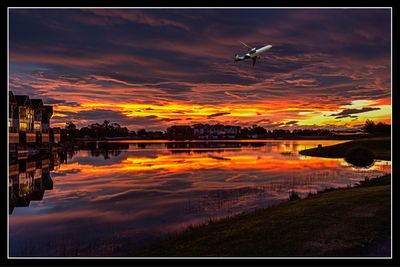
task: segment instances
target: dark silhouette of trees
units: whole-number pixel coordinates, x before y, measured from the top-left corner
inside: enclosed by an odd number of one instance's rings
[[[65,129],[67,134],[67,138],[70,138],[68,139],[79,137],[79,130],[78,130],[76,125],[71,121],[67,122],[66,123]]]
[[[275,137],[282,137],[289,136],[291,134],[290,130],[280,129],[275,129],[272,131],[272,135]]]
[[[137,136],[140,137],[145,137],[147,133],[145,129],[139,129],[137,132]]]
[[[87,137],[94,138],[117,137],[124,137],[131,136],[131,132],[125,127],[121,127],[118,123],[111,123],[106,119],[102,124],[96,123],[91,124],[78,130],[76,126],[73,122],[67,122],[66,127],[65,127],[69,137],[72,138],[82,138]]]
[[[252,127],[245,127],[241,129],[241,137],[244,138],[252,138],[250,137],[259,138],[266,138],[268,134],[268,131],[264,128],[260,126],[256,125],[252,125]]]
[[[372,135],[379,136],[387,136],[391,134],[391,125],[384,123],[381,122],[375,123],[373,121],[369,120],[368,119],[362,129],[367,133]]]
[[[139,129],[136,134],[137,138],[144,139],[164,139],[166,138],[166,134],[164,132],[160,131],[147,131],[144,129]]]
[[[66,127],[64,127],[68,130],[72,130],[77,128],[75,124],[71,121],[67,122],[66,123]]]
[[[74,132],[74,134],[69,134],[69,138],[93,138],[98,139],[118,137],[127,137],[145,139],[163,139],[165,136],[164,132],[160,131],[146,131],[145,129],[141,129],[136,132],[134,131],[129,131],[127,127],[123,127],[117,123],[113,123],[108,120],[104,120],[102,124],[98,123],[94,123],[84,127],[83,126],[80,130],[76,129],[76,125],[71,122],[67,123],[66,130],[70,133]]]
[[[168,136],[167,132],[159,131],[148,131],[145,129],[139,129],[137,132],[131,131],[117,123],[113,123],[108,120],[104,120],[103,123],[94,123],[77,130],[77,126],[71,121],[67,122],[64,131],[66,132],[69,139],[78,138],[91,138],[100,139],[118,137],[128,137],[138,139],[167,139],[167,137],[171,137],[171,131]],[[240,133],[237,135],[237,139],[243,139],[284,138],[290,138],[292,139],[306,137],[310,138],[317,137],[328,137],[337,135],[335,132],[327,129],[295,129],[291,131],[287,129],[277,128],[279,129],[268,130],[263,127],[257,125],[253,125],[250,127],[244,127],[240,129]],[[362,128],[364,132],[374,136],[390,135],[392,126],[381,122],[375,123],[368,119]],[[185,126],[192,129],[196,126]],[[179,126],[172,126],[168,129],[175,129],[173,128]],[[196,138],[192,136],[187,138],[191,139]]]

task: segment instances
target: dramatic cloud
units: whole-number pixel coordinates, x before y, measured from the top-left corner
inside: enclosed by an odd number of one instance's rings
[[[208,118],[212,118],[220,116],[228,115],[231,113],[227,112],[219,112],[221,113],[216,113],[209,115],[208,114]]]
[[[66,120],[73,120],[80,126],[106,119],[115,121],[134,130],[138,127],[163,130],[170,125],[204,122],[248,126],[255,124],[270,128],[294,128],[307,126],[342,128],[357,127],[368,119],[390,123],[391,106],[391,9],[143,9],[90,9],[10,9],[9,68],[9,88],[16,94],[26,94],[34,98],[42,98],[46,104],[54,105],[53,125],[63,126]],[[237,40],[241,40],[252,46],[273,45],[272,49],[259,60],[254,68],[249,61],[233,63],[232,56],[248,51]]]
[[[336,118],[336,119],[349,117],[353,118],[357,116],[350,116],[353,114],[363,113],[376,110],[380,110],[380,108],[366,107],[364,107],[360,109],[347,109],[340,112],[339,113],[330,115],[331,116],[335,116]]]
[[[293,121],[289,121],[284,124],[286,125],[295,125],[299,122],[296,120],[291,120]]]
[[[93,9],[88,11],[97,16],[90,18],[89,20],[90,16],[81,16],[82,21],[83,23],[103,25],[108,23],[111,24],[115,23],[118,24],[122,23],[125,21],[130,22],[134,22],[151,26],[170,26],[189,31],[189,27],[182,23],[169,19],[160,18],[152,15],[148,13],[137,10],[132,10],[126,9],[122,10],[112,9]]]

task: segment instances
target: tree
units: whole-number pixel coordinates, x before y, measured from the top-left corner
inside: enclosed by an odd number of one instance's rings
[[[108,126],[110,122],[111,121],[105,120],[104,120],[103,124],[105,128],[108,128]]]
[[[147,133],[145,129],[141,129],[137,131],[137,135],[140,136],[145,136]]]
[[[258,134],[256,135],[262,136],[267,134],[267,130],[264,128],[260,126],[254,125],[253,125],[251,129],[251,133],[254,134]]]
[[[66,127],[64,127],[68,130],[72,130],[77,128],[75,124],[71,121],[67,122],[66,123]]]
[[[391,133],[391,125],[389,125],[385,123],[380,122],[378,123],[377,124],[370,120],[367,120],[365,124],[362,128],[364,131],[372,135],[390,135]]]
[[[67,122],[65,127],[67,134],[68,137],[70,138],[74,138],[78,136],[79,132],[79,131],[76,126],[72,121],[68,121],[70,122]]]
[[[375,123],[372,121],[371,120],[367,120],[365,124],[362,128],[365,132],[369,133],[373,133],[375,128]]]

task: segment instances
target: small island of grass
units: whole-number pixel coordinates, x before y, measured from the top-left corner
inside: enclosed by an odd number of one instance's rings
[[[303,150],[299,152],[301,155],[321,157],[332,158],[345,158],[348,153],[355,149],[363,149],[372,153],[374,158],[374,159],[387,160],[391,160],[391,139],[389,135],[384,137],[379,137],[365,138],[342,143],[330,146],[323,147],[319,147]]]

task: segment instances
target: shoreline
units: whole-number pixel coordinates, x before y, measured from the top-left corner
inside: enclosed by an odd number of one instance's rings
[[[310,195],[303,199],[288,200],[272,207],[246,212],[240,214],[195,226],[190,226],[182,232],[174,234],[161,240],[132,252],[130,256],[220,256],[236,257],[241,256],[258,256],[262,257],[321,256],[390,256],[390,248],[385,245],[390,237],[390,201],[391,173],[377,178],[362,181],[354,187],[329,189]]]
[[[315,136],[305,137],[297,136],[289,137],[291,136],[283,137],[274,137],[258,138],[254,139],[250,138],[226,139],[147,139],[143,138],[139,139],[131,138],[76,138],[71,141],[74,142],[90,142],[111,141],[138,141],[142,142],[146,141],[171,142],[226,142],[255,141],[278,140],[276,141],[293,140],[311,140],[309,141],[316,140],[321,141],[328,140],[326,141],[335,140],[343,141],[356,140],[366,138],[365,136],[350,136],[345,135],[341,136]]]

